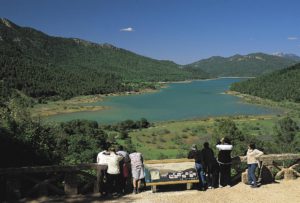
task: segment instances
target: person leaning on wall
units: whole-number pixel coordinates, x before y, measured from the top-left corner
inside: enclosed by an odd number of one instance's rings
[[[257,158],[263,155],[263,152],[257,149],[254,143],[250,143],[248,146],[247,154],[246,154],[248,169],[248,184],[251,185],[252,188],[257,188],[258,186],[255,174],[256,168],[258,167],[259,161],[258,162]]]

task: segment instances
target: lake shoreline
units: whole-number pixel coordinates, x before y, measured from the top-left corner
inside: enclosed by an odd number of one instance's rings
[[[154,89],[146,88],[139,91],[125,92],[115,93],[100,95],[92,95],[76,97],[69,100],[63,101],[50,102],[47,104],[40,104],[35,106],[32,111],[34,117],[43,117],[45,118],[58,115],[74,113],[95,112],[100,112],[104,110],[110,109],[113,107],[108,107],[100,104],[100,106],[96,105],[89,105],[89,103],[93,103],[105,101],[110,97],[121,96],[140,95],[145,94],[156,93],[170,86],[167,84],[178,83],[189,83],[197,81],[217,80],[222,78],[216,78],[212,79],[206,79],[185,81],[181,81],[164,83],[160,83],[159,88]],[[240,102],[242,102],[270,108],[278,109],[278,106],[271,105],[260,102],[251,102],[247,101],[246,96],[227,90],[220,94],[227,94],[239,97],[243,100]],[[196,117],[195,116],[188,118],[176,119],[178,118],[172,119],[167,119],[159,121],[152,121],[155,122],[172,121],[193,120],[197,120],[208,119],[213,116],[213,118],[223,116],[221,115],[212,115],[202,116],[200,115]],[[240,116],[245,116],[256,115],[254,114],[241,113],[240,114],[224,115],[225,117]],[[265,116],[269,116],[268,112]]]
[[[64,101],[51,101],[46,104],[38,104],[34,106],[31,110],[32,116],[35,117],[45,117],[58,115],[65,114],[81,112],[89,112],[100,111],[109,109],[109,107],[101,106],[92,106],[86,105],[86,104],[104,101],[107,97],[116,96],[126,96],[135,95],[148,94],[158,92],[163,88],[167,88],[167,85],[163,85],[158,89],[152,89],[148,88],[142,89],[138,91],[131,91],[105,94],[89,95],[75,97]]]

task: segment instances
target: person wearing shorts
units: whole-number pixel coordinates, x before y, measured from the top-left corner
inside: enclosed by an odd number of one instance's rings
[[[141,180],[145,177],[144,172],[143,158],[141,153],[137,152],[134,152],[129,155],[131,162],[131,166],[133,181],[133,193],[136,194],[140,192]]]

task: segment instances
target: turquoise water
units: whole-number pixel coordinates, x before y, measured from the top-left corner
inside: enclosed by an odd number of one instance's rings
[[[74,119],[84,119],[95,120],[101,123],[112,123],[122,121],[128,119],[137,120],[143,117],[151,121],[179,120],[212,116],[235,115],[246,115],[269,114],[273,114],[277,112],[273,109],[260,106],[242,103],[238,97],[222,94],[225,91],[229,89],[230,84],[242,80],[239,78],[221,78],[223,79],[196,81],[189,83],[176,83],[170,84],[168,88],[163,89],[159,92],[139,95],[121,96],[117,96],[107,97],[106,101],[94,103],[92,105],[100,105],[109,107],[109,109],[95,112],[81,112],[57,115],[46,118],[50,121],[66,121]]]

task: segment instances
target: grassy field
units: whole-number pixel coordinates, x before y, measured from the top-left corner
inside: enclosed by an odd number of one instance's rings
[[[279,115],[246,116],[216,117],[204,119],[180,121],[164,122],[154,123],[151,128],[133,131],[129,135],[133,144],[137,150],[143,153],[145,159],[153,159],[176,158],[186,157],[189,150],[192,144],[197,144],[200,149],[205,141],[212,142],[212,136],[216,127],[216,123],[218,119],[229,118],[233,120],[240,131],[246,136],[254,136],[260,140],[268,142],[268,141],[272,141],[274,134],[274,127],[279,119],[281,119],[286,116],[289,116],[299,124],[300,122],[300,104],[287,102],[274,102],[267,100],[259,99],[259,103],[257,104],[281,108],[283,113]],[[244,101],[254,103],[258,100],[256,98],[247,97]]]
[[[102,106],[97,106],[87,105],[85,104],[96,102],[103,101],[104,97],[103,95],[91,95],[87,96],[81,96],[73,98],[68,100],[62,101],[50,101],[44,104],[38,104],[34,105],[31,109],[31,113],[33,117],[37,117],[38,116],[42,117],[54,115],[64,113],[69,113],[83,111],[97,111],[102,110],[105,108]]]

